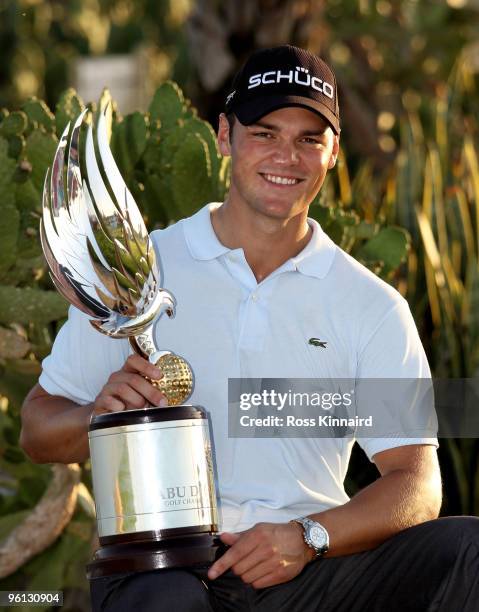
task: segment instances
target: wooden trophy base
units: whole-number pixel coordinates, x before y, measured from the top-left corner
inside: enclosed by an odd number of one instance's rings
[[[91,579],[118,574],[142,572],[154,570],[210,565],[218,558],[225,548],[215,532],[203,533],[195,532],[159,540],[151,539],[137,539],[140,534],[135,534],[135,540],[124,541],[127,536],[116,536],[101,539],[100,544],[103,544],[103,540],[123,540],[102,545],[95,553],[93,560],[87,566],[87,578]],[[175,529],[175,531],[190,531],[186,530]]]

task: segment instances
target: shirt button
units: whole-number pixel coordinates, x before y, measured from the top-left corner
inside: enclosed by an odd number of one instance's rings
[[[259,299],[258,298],[257,294],[252,294],[251,297],[252,301],[255,302]]]

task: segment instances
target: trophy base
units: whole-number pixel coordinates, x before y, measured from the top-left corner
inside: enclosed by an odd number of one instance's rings
[[[160,540],[149,540],[114,543],[103,546],[96,551],[92,562],[87,565],[87,579],[93,579],[117,574],[142,572],[154,570],[199,566],[212,564],[225,548],[216,533],[197,533]]]

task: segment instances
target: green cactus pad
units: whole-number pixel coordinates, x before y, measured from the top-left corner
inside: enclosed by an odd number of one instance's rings
[[[407,232],[401,228],[391,226],[382,229],[362,246],[354,256],[366,262],[383,262],[383,267],[381,271],[381,276],[387,276],[401,264],[405,260],[409,250],[410,242],[409,236]]]
[[[156,91],[149,107],[150,117],[152,121],[160,120],[161,130],[168,130],[174,127],[183,116],[187,109],[183,93],[176,83],[169,81],[165,81]]]
[[[0,323],[6,325],[16,322],[17,323],[26,324],[30,323],[43,324],[66,317],[68,309],[68,304],[65,299],[55,291],[46,291],[38,289],[28,288],[19,288],[10,286],[0,285]]]
[[[208,147],[211,164],[211,172],[213,176],[218,176],[222,157],[220,155],[217,143],[216,135],[210,124],[197,117],[194,117],[184,122],[184,129],[191,132],[201,135]]]
[[[189,133],[174,156],[171,172],[171,183],[174,200],[177,207],[183,216],[189,216],[213,198],[214,191],[211,170],[211,162],[207,143],[198,133]],[[191,174],[194,168],[194,175]]]
[[[175,203],[171,186],[171,180],[169,175],[162,175],[152,174],[144,176],[144,195],[143,199],[144,207],[144,211],[151,227],[166,226],[172,220],[180,220],[182,216]]]
[[[70,88],[62,94],[56,107],[55,116],[56,132],[58,137],[60,137],[69,121],[75,120],[81,113],[84,110],[85,106],[82,100],[73,88]]]
[[[28,121],[27,115],[21,111],[16,111],[6,116],[0,125],[0,133],[5,136],[8,137],[21,134],[27,129]]]
[[[131,176],[136,165],[142,156],[145,150],[147,142],[147,125],[145,116],[138,111],[126,116],[120,123],[114,123],[112,141],[112,151],[120,169],[125,179]]]
[[[12,204],[8,204],[0,203],[0,214],[1,218],[0,229],[0,278],[2,278],[4,273],[15,263],[17,256],[17,243],[20,220],[20,216],[16,207]]]
[[[8,152],[9,156],[13,159],[18,159],[22,155],[25,145],[25,138],[21,135],[13,135],[8,138],[9,146]]]
[[[20,214],[20,223],[18,243],[17,248],[19,258],[32,258],[41,255],[41,247],[38,232],[38,226],[41,213],[41,197],[40,193],[34,186],[31,180],[29,179],[21,183],[16,183],[15,194],[15,199],[17,208]]]
[[[55,153],[57,145],[57,139],[53,133],[47,133],[41,129],[37,129],[28,136],[26,143],[25,150],[26,157],[32,166],[32,173],[31,178],[36,189],[41,193],[43,189],[43,185],[46,171],[51,166]]]
[[[8,141],[0,136],[0,210],[2,210],[3,206],[13,204],[14,200],[14,196],[12,188],[12,181],[16,165],[14,161],[8,156],[9,146]]]
[[[45,102],[34,97],[33,97],[23,104],[22,109],[27,116],[29,123],[29,127],[33,129],[37,126],[41,126],[48,132],[53,132],[55,129],[55,117],[48,107]]]

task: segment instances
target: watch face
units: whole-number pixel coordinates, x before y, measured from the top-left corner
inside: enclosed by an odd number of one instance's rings
[[[308,535],[310,539],[313,546],[317,548],[321,548],[327,544],[327,535],[325,531],[320,527],[315,525],[315,526],[310,527]]]

